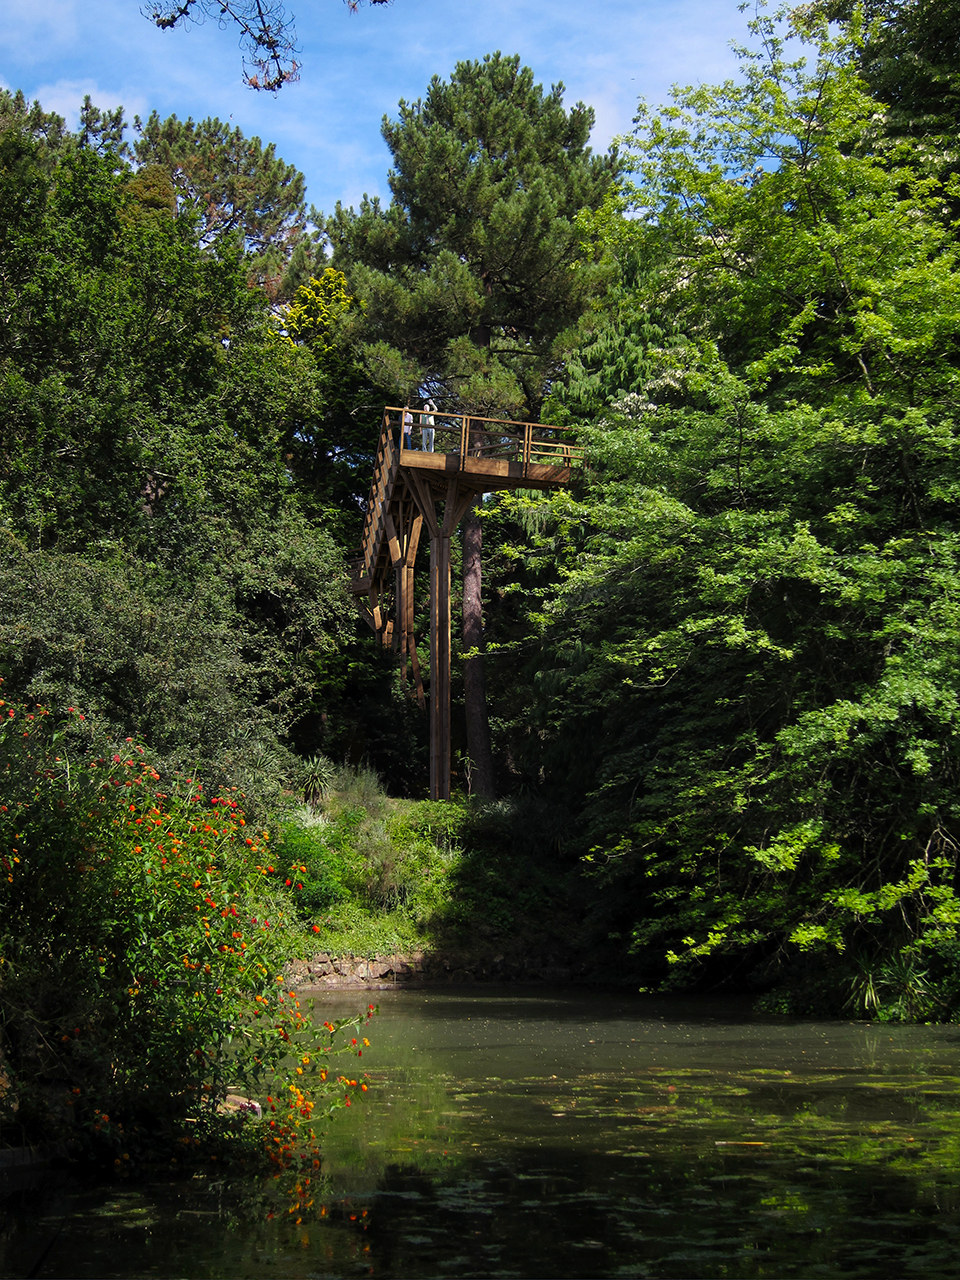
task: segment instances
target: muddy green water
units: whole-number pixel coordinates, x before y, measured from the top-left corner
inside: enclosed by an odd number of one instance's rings
[[[5,1276],[74,1277],[665,1277],[956,1277],[960,1270],[960,1028],[760,1021],[730,1005],[613,993],[462,990],[383,993],[364,1063],[373,1079],[364,1107],[342,1114],[327,1137],[321,1220],[300,1227],[250,1216],[236,1190],[213,1179],[85,1186],[64,1174],[6,1189],[0,1241],[0,1273]],[[364,997],[346,994],[317,1005],[321,1018],[355,1010]]]

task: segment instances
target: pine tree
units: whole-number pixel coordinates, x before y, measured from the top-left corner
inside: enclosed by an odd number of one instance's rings
[[[562,371],[579,323],[605,278],[602,266],[585,258],[575,217],[581,210],[598,208],[618,173],[617,155],[593,156],[587,144],[595,116],[582,102],[565,112],[562,83],[545,92],[517,56],[505,57],[498,52],[478,62],[459,62],[448,83],[434,76],[424,100],[400,104],[398,121],[384,120],[382,132],[395,163],[389,178],[393,199],[388,208],[365,198],[358,213],[338,206],[325,228],[334,250],[334,265],[344,270],[366,309],[366,363],[373,380],[402,401],[429,392],[442,409],[509,417],[538,417],[546,392]],[[479,517],[467,517],[464,535],[464,643],[478,655],[466,660],[465,685],[468,744],[479,794],[493,795],[493,773],[483,687]]]
[[[365,198],[358,212],[338,207],[325,226],[334,249],[334,264],[344,270],[367,308],[370,365],[397,395],[429,387],[435,399],[481,410],[538,413],[547,386],[561,372],[573,330],[603,278],[599,266],[584,260],[575,219],[580,209],[597,209],[617,173],[617,156],[593,156],[587,145],[594,112],[580,103],[565,112],[560,83],[547,94],[518,59],[495,53],[478,62],[459,63],[448,84],[434,76],[425,100],[399,104],[400,120],[384,119],[382,132],[393,157],[390,207]]]
[[[276,155],[275,144],[263,145],[258,137],[247,138],[240,129],[214,118],[181,121],[175,114],[162,121],[155,110],[145,122],[135,118],[134,155],[139,166],[160,166],[171,176],[179,208],[191,211],[200,221],[200,244],[209,248],[229,237],[240,237],[250,261],[250,277],[266,289],[271,298],[291,296],[297,285],[310,276],[313,263],[312,246],[306,231],[305,182],[303,174]],[[296,279],[288,278],[292,267]]]
[[[13,130],[23,133],[32,138],[38,145],[38,155],[48,167],[54,162],[54,158],[69,135],[63,117],[54,112],[45,112],[37,99],[29,104],[21,90],[13,92],[0,88],[0,134]]]

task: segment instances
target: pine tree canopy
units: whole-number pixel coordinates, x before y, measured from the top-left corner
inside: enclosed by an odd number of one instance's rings
[[[339,205],[325,227],[334,249],[334,264],[345,271],[367,310],[367,363],[375,379],[395,395],[407,396],[428,385],[436,398],[491,412],[536,412],[571,343],[571,334],[604,279],[601,267],[584,256],[575,217],[581,209],[597,209],[618,173],[617,155],[594,156],[587,145],[594,116],[582,103],[564,110],[562,83],[545,92],[519,58],[495,53],[478,62],[459,62],[448,83],[434,76],[424,100],[400,103],[399,120],[384,119],[382,132],[394,159],[389,181],[393,199],[388,208],[365,198],[357,212]]]

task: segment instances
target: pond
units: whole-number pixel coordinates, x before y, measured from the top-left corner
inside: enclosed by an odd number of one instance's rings
[[[763,1020],[730,1003],[579,990],[460,988],[381,993],[381,1017],[370,1026],[374,1047],[364,1057],[372,1083],[363,1105],[339,1116],[324,1143],[326,1184],[318,1196],[318,1219],[298,1226],[249,1215],[235,1191],[212,1177],[86,1186],[60,1174],[8,1197],[0,1263],[3,1276],[74,1277],[676,1277],[956,1277],[960,1232],[960,1028]],[[364,993],[342,993],[317,1005],[321,1018],[349,1013],[364,1003]]]

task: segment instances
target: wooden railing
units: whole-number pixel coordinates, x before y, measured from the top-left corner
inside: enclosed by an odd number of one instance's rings
[[[364,579],[370,580],[379,539],[377,535],[383,525],[399,461],[399,450],[394,443],[389,426],[389,421],[385,415],[378,445],[370,494],[365,515],[362,537],[359,568]]]
[[[578,467],[583,464],[583,448],[561,438],[570,433],[565,429],[543,424],[527,423],[434,411],[430,414],[423,410],[412,410],[391,406],[384,410],[384,430],[392,432],[398,444],[402,439],[402,422],[404,413],[409,412],[413,420],[409,435],[411,446],[416,449],[426,419],[432,418],[434,426],[434,451],[446,454],[458,454],[462,457],[499,458],[514,462]]]

